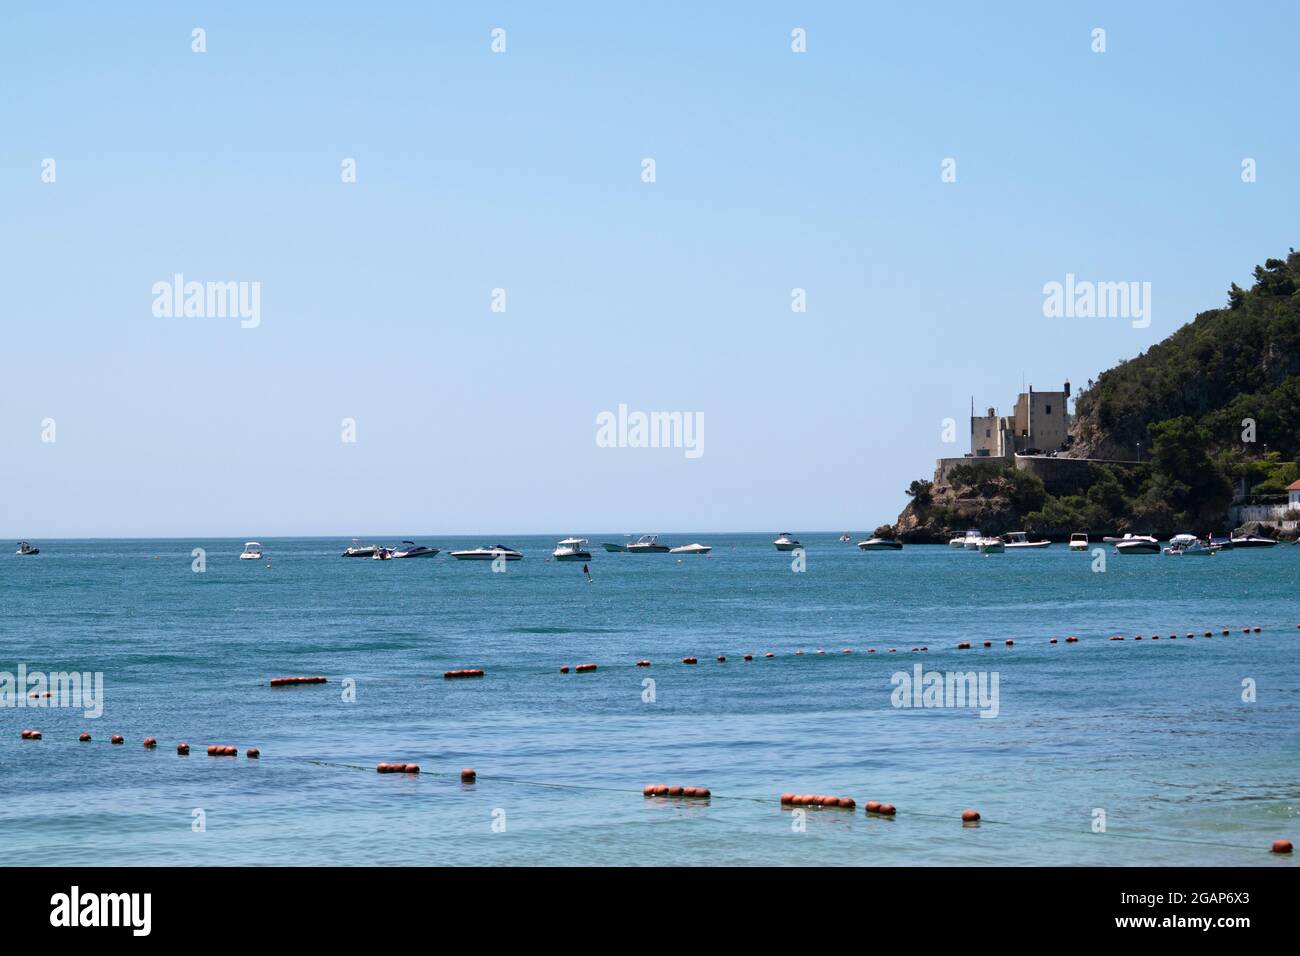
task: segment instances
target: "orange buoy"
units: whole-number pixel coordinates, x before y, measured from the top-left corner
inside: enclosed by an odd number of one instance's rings
[[[711,790],[706,787],[696,787],[695,797],[699,799],[711,799]]]
[[[985,648],[989,648],[993,645],[991,645],[991,641],[987,640],[982,643]]]
[[[212,745],[207,748],[208,756],[228,756],[233,757],[238,755],[238,749],[232,746]]]
[[[585,664],[580,664],[575,667],[575,671],[578,673],[583,673],[595,671],[598,666],[594,663],[583,663]]]
[[[818,799],[818,803],[822,806],[827,807],[838,807],[838,798],[831,796],[820,796]]]
[[[444,678],[448,679],[471,678],[476,678],[485,676],[485,671],[482,669],[461,669],[444,672]]]
[[[274,678],[269,681],[270,686],[276,687],[283,686],[310,684],[320,684],[327,683],[327,678],[324,676],[297,676],[293,677],[288,677]]]
[[[36,740],[42,739],[42,735],[40,731],[36,730],[22,730],[19,736],[23,739]]]
[[[780,797],[780,803],[783,805],[789,805],[793,803],[795,798],[795,795],[791,793],[783,793]]]
[[[151,737],[146,737],[143,741],[143,747],[150,749],[156,748],[157,742],[155,738]]]
[[[1257,626],[1253,629],[1255,633],[1260,633],[1262,628]]]
[[[772,652],[766,652],[764,656],[766,657],[764,658],[772,658],[776,655]]]
[[[681,660],[683,664],[693,665],[698,663],[698,659],[695,657],[685,657]]]
[[[90,742],[92,738],[90,734],[86,732],[82,732],[79,737],[79,741],[84,742]]]
[[[1079,641],[1079,638],[1076,636],[1066,636],[1066,643],[1075,643]]]
[[[655,785],[646,785],[643,789],[643,796],[647,798],[653,797],[655,793]]]
[[[972,809],[968,809],[962,812],[961,818],[964,824],[977,823],[981,820],[981,814],[977,811]]]
[[[460,773],[460,778],[463,783],[471,783],[476,782],[476,771],[471,768],[463,768]]]
[[[670,788],[666,785],[661,785],[655,786],[655,794],[658,796],[664,796],[669,795]]]
[[[1013,646],[1015,642],[1011,639],[1007,639],[1005,642],[1006,647],[1007,646]]]
[[[969,642],[962,642],[957,644],[957,649],[970,649],[971,646]],[[874,649],[871,650],[874,652]]]
[[[119,745],[124,744],[124,738],[120,735],[113,735],[110,739],[111,744]]]
[[[255,747],[246,749],[245,754],[247,759],[256,759],[260,758],[260,749]]]
[[[560,673],[564,674],[568,674],[570,670],[569,666],[565,665],[560,667]]]
[[[1141,641],[1142,639],[1141,635],[1135,635],[1134,638],[1135,641]]]
[[[668,795],[673,796],[681,796],[683,793],[683,787],[679,785],[673,785],[668,787]]]
[[[178,755],[188,755],[190,751],[190,746],[186,743],[182,742],[177,744],[177,751]]]
[[[1110,641],[1123,641],[1125,638],[1119,635],[1114,635],[1109,638]]]
[[[1221,632],[1223,636],[1229,636],[1230,632],[1230,630],[1226,628],[1224,628]],[[1297,626],[1300,627],[1300,625]]]
[[[648,660],[644,659],[636,662],[635,666],[640,667],[650,667],[652,663]]]
[[[892,804],[886,803],[880,805],[877,811],[878,814],[885,816],[896,816],[896,807]]]
[[[724,662],[727,660],[726,659],[725,655],[718,655],[717,657],[717,661],[720,662]]]
[[[1284,839],[1278,839],[1272,845],[1271,852],[1281,854],[1289,854],[1293,852],[1292,842]]]
[[[841,797],[838,801],[838,807],[845,809],[854,809],[856,804],[854,799],[849,797]]]
[[[1051,638],[1049,642],[1051,644],[1057,644],[1058,642],[1056,638]]]
[[[878,801],[870,800],[865,803],[865,813],[874,813],[878,811],[881,805]]]
[[[742,657],[744,661],[749,662],[753,660],[753,654],[746,654]]]

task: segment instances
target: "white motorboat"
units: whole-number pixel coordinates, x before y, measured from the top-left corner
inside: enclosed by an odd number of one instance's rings
[[[1243,548],[1257,548],[1272,547],[1278,544],[1276,540],[1265,538],[1261,536],[1251,535],[1240,537],[1230,537],[1230,543],[1233,550]]]
[[[243,552],[239,556],[241,560],[260,560],[263,556],[262,546],[259,542],[251,541],[245,544]]]
[[[352,546],[345,549],[341,556],[345,557],[360,558],[372,558],[376,552],[377,548],[373,545],[361,546],[357,544],[358,539],[354,538]]]
[[[25,541],[20,541],[15,555],[26,556],[31,556],[39,554],[39,548],[34,547]]]
[[[479,548],[455,551],[451,552],[451,556],[458,560],[482,560],[489,561],[503,558],[508,561],[520,560],[523,556],[521,552],[500,544],[485,546]]]
[[[417,545],[413,542],[404,540],[402,543],[403,547],[392,551],[391,557],[395,559],[403,559],[435,556],[439,553],[439,549],[421,545]]]
[[[1019,531],[1017,532],[1010,532],[1003,536],[1004,543],[1007,550],[1026,549],[1036,549],[1050,547],[1050,540],[1030,540],[1027,532]]]
[[[1159,542],[1156,538],[1146,535],[1138,535],[1129,533],[1115,543],[1116,551],[1121,554],[1159,554],[1161,550]]]
[[[975,530],[974,536],[969,529],[963,543],[964,548],[968,550],[979,550],[982,543],[988,539],[981,531]]]
[[[903,549],[903,543],[895,539],[875,537],[857,543],[857,547],[863,551],[895,551]]]
[[[801,543],[788,532],[783,532],[772,542],[778,551],[791,551],[802,547]]]
[[[1001,538],[995,537],[980,538],[976,548],[981,554],[993,554],[1004,553],[1007,547],[1005,543]]]
[[[1163,550],[1164,555],[1177,556],[1212,556],[1221,549],[1201,541],[1190,535],[1180,535],[1172,539],[1170,545]],[[1191,538],[1191,541],[1181,540],[1187,538]]]
[[[977,529],[968,529],[964,535],[950,539],[949,546],[958,549],[964,549],[975,544],[983,537],[982,533]]]
[[[847,543],[852,540],[852,535],[847,532],[841,534],[839,538],[840,543]]]
[[[708,546],[698,543],[694,543],[676,547],[670,549],[670,553],[677,554],[707,554],[712,550],[712,546]]]
[[[560,541],[552,554],[557,561],[591,561],[591,552],[585,548],[588,543],[586,539],[575,538],[571,537]]]
[[[661,544],[657,540],[657,535],[648,534],[641,536],[634,542],[626,546],[626,552],[631,553],[669,553],[671,549],[668,545]]]
[[[1069,549],[1072,551],[1087,551],[1089,547],[1089,540],[1087,532],[1076,532],[1071,534],[1069,541]]]

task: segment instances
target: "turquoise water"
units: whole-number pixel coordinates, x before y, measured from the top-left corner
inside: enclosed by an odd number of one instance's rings
[[[238,560],[242,540],[41,541],[37,558],[0,557],[0,671],[103,671],[104,716],[88,720],[79,709],[0,709],[0,838],[11,861],[29,864],[1164,864],[1295,865],[1266,851],[1274,838],[1300,839],[1300,548],[1288,546],[1203,559],[1109,555],[1105,574],[1063,548],[992,556],[913,545],[898,553],[863,553],[829,535],[803,535],[808,570],[797,574],[765,535],[671,535],[716,546],[709,558],[594,553],[589,584],[579,565],[545,561],[557,536],[422,540],[445,551],[433,559],[381,562],[339,558],[345,539],[264,540],[273,567]],[[895,709],[890,675],[919,663],[929,670],[998,672],[999,716],[985,720],[969,708]],[[526,553],[504,573],[447,557],[447,550],[502,540]],[[803,825],[777,802],[783,791],[855,796],[859,811],[809,811]],[[645,783],[709,786],[708,803],[642,798]],[[208,758],[206,744],[260,747],[261,760]],[[326,686],[270,689],[271,676],[328,674]],[[859,807],[869,798],[895,803],[897,819],[866,818]],[[420,777],[375,774],[379,761],[419,762]],[[483,680],[444,681],[445,669],[484,667]],[[983,825],[964,829],[957,818],[966,806],[982,811]],[[596,673],[560,675],[560,664],[599,663]],[[191,548],[207,549],[207,571],[191,571]],[[1242,680],[1254,680],[1258,700],[1242,702]],[[1092,833],[1095,808],[1105,810],[1106,833]],[[474,766],[479,782],[463,786],[457,771]],[[355,680],[355,703],[343,702],[344,678]],[[43,741],[19,740],[24,728],[41,729]],[[176,756],[178,739],[194,746],[189,758]],[[203,810],[205,831],[193,832],[194,810]]]

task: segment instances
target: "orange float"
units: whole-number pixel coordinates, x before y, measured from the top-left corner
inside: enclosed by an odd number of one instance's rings
[[[296,676],[292,677],[286,677],[274,678],[270,680],[270,686],[276,687],[309,684],[322,684],[328,682],[326,676]]]
[[[156,748],[157,742],[155,738],[151,737],[146,737],[143,741],[143,747],[150,749]]]
[[[260,750],[255,747],[246,749],[245,754],[248,759],[256,759],[260,758]]]
[[[964,823],[978,823],[981,819],[981,814],[977,811],[972,809],[968,809],[963,812],[961,818]]]
[[[486,672],[482,669],[460,669],[444,672],[444,679],[475,678],[484,677]]]
[[[182,742],[177,744],[177,751],[178,755],[188,755],[190,751],[190,746],[186,743]]]
[[[1281,854],[1289,854],[1293,852],[1292,841],[1281,839],[1275,841],[1272,845],[1271,852]]]
[[[117,745],[121,745],[124,744],[124,738],[120,735],[113,735],[110,739],[110,743]]]
[[[594,663],[583,663],[585,664],[580,664],[575,667],[575,671],[578,673],[583,673],[592,672],[597,669],[597,665]]]
[[[82,732],[79,737],[79,741],[84,742],[90,742],[92,738],[90,734],[86,732]]]
[[[476,782],[476,771],[471,768],[463,768],[460,773],[460,778],[463,783],[471,783]]]

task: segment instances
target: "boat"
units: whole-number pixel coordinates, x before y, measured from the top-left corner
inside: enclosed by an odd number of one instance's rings
[[[1163,550],[1164,555],[1181,556],[1212,556],[1220,549],[1199,540],[1192,536],[1180,535],[1171,540],[1171,544]],[[1184,539],[1189,537],[1193,540],[1189,542],[1185,540],[1175,543],[1176,539]]]
[[[863,551],[880,551],[891,550],[895,551],[903,549],[903,542],[894,539],[874,537],[860,542],[856,546]]]
[[[949,546],[958,549],[964,549],[969,546],[974,547],[983,536],[981,532],[977,529],[968,529],[963,536],[955,537],[949,540]]]
[[[627,551],[627,549],[625,545],[613,543],[602,543],[602,547],[606,552],[617,553],[623,553]]]
[[[39,554],[39,548],[34,547],[25,541],[20,541],[18,545],[17,555],[26,556],[36,555]]]
[[[802,547],[801,543],[788,531],[781,534],[772,542],[778,551],[791,551]]]
[[[253,541],[245,543],[244,550],[239,556],[241,560],[259,560],[263,557],[262,547],[259,542]]]
[[[987,537],[980,539],[976,547],[979,552],[983,554],[991,554],[1004,553],[1007,547],[1004,541],[998,537]]]
[[[1278,542],[1275,540],[1253,535],[1249,535],[1241,537],[1231,537],[1230,542],[1233,549],[1248,548],[1258,548],[1275,546]]]
[[[970,529],[967,533],[963,543],[964,548],[968,550],[979,550],[981,543],[987,539],[983,532],[976,529]],[[971,530],[976,532],[972,535]]]
[[[340,556],[354,558],[369,558],[373,557],[377,549],[375,545],[360,546],[356,543],[358,539],[353,538],[353,545],[344,550]]]
[[[1002,536],[1006,549],[1010,550],[1021,549],[1033,549],[1050,547],[1051,541],[1046,539],[1034,541],[1029,540],[1028,533],[1021,531],[1007,533]]]
[[[1233,549],[1233,543],[1231,537],[1215,537],[1211,535],[1208,541],[1212,547],[1222,551]]]
[[[848,532],[844,532],[839,537],[839,541],[842,543],[847,543],[852,540],[852,535]]]
[[[439,553],[439,549],[416,544],[411,541],[405,540],[401,542],[404,547],[396,550],[393,550],[391,554],[392,558],[399,559],[425,557],[430,557],[435,556]]]
[[[625,550],[629,553],[669,553],[671,549],[668,545],[658,543],[656,534],[641,535],[636,541],[626,546]]]
[[[1116,551],[1121,554],[1158,554],[1162,551],[1159,542],[1156,538],[1146,535],[1138,535],[1129,533],[1114,543]]]
[[[1180,551],[1197,542],[1198,538],[1194,535],[1187,533],[1174,535],[1170,540],[1168,547],[1164,549],[1164,553],[1169,553],[1172,551]]]
[[[1074,532],[1069,539],[1069,549],[1072,551],[1087,551],[1089,546],[1089,540],[1087,532]]]
[[[503,558],[508,561],[520,560],[523,556],[521,552],[500,544],[485,546],[479,548],[455,551],[451,552],[451,556],[458,560],[495,560],[499,558]]]
[[[385,547],[378,547],[372,556],[372,560],[391,560],[393,557],[393,549]]]
[[[698,543],[694,543],[686,545],[671,548],[669,553],[678,554],[707,554],[712,550],[712,546],[708,546]]]
[[[557,561],[591,561],[591,552],[584,547],[588,544],[587,539],[574,538],[570,537],[560,541],[552,554]]]

